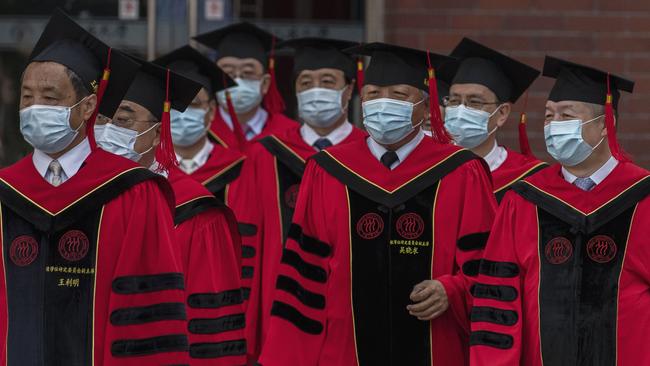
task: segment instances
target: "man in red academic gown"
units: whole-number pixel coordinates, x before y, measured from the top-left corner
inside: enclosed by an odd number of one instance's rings
[[[632,92],[635,83],[598,70],[547,56],[543,74],[556,79],[546,105],[545,138],[548,151],[559,163],[515,184],[501,204],[485,253],[477,283],[473,291],[475,298],[472,312],[471,365],[521,365],[531,366],[552,365],[569,365],[630,366],[650,364],[650,357],[645,349],[649,335],[650,277],[647,265],[650,255],[648,248],[650,205],[650,173],[628,161],[616,142],[615,115],[621,91]]]
[[[210,130],[211,138],[224,147],[245,151],[250,143],[273,133],[277,133],[293,126],[298,123],[283,115],[284,106],[275,81],[274,59],[272,55],[275,36],[249,23],[243,22],[234,24],[196,36],[195,40],[217,51],[217,65],[234,79],[238,85],[228,89],[232,97],[232,101],[239,124],[234,123],[228,112],[225,90],[218,93],[219,108],[215,111]]]
[[[468,361],[468,276],[475,276],[496,206],[488,174],[483,162],[470,152],[446,143],[436,99],[435,82],[427,71],[427,54],[421,51],[373,42],[349,51],[373,57],[366,71],[362,95],[365,125],[371,137],[327,149],[319,153],[308,163],[302,181],[292,224],[281,260],[269,329],[259,362],[264,366],[294,365],[298,366],[435,365],[465,366]],[[435,140],[425,136],[419,127],[433,112],[432,123]],[[433,54],[433,65],[437,67],[450,58]]]
[[[189,338],[189,352],[193,365],[240,365],[244,363],[246,347],[243,338],[243,330],[245,325],[239,276],[239,259],[236,251],[241,244],[232,212],[220,202],[206,189],[175,166],[175,154],[172,147],[169,112],[170,106],[174,113],[183,114],[203,86],[204,79],[196,77],[196,70],[187,64],[177,65],[183,72],[182,76],[150,63],[142,63],[112,121],[96,128],[98,143],[107,149],[135,160],[141,165],[168,176],[175,195],[174,231],[176,248],[186,277],[187,311]],[[133,149],[118,137],[126,135],[135,136]]]
[[[10,365],[119,365],[188,364],[184,280],[173,245],[171,215],[173,196],[166,180],[133,162],[98,149],[92,136],[95,105],[100,102],[99,112],[112,116],[137,68],[127,57],[109,48],[80,27],[60,11],[55,11],[33,51],[21,82],[20,122],[23,135],[34,148],[34,152],[14,165],[0,171],[1,229],[0,241],[2,245],[0,315],[0,363]],[[108,72],[99,83],[103,67],[121,70],[107,81]]]
[[[461,59],[460,65],[451,82],[449,96],[446,100],[445,125],[457,144],[471,150],[484,159],[490,168],[495,194],[499,202],[515,182],[538,171],[548,165],[532,157],[525,132],[525,120],[520,125],[520,144],[525,155],[497,144],[495,132],[506,123],[510,115],[512,106],[528,88],[539,75],[539,71],[507,56],[465,37],[452,52],[451,56]]]
[[[252,359],[256,359],[268,328],[274,290],[284,242],[289,233],[299,187],[307,158],[330,146],[366,139],[367,134],[349,123],[347,118],[348,106],[355,86],[356,62],[341,50],[357,44],[353,42],[316,38],[302,38],[281,43],[277,46],[295,48],[294,67],[295,87],[297,94],[299,115],[304,122],[303,126],[296,125],[286,131],[266,137],[251,146],[242,179],[254,179],[252,186],[257,187],[254,193],[248,196],[250,207],[258,207],[262,212],[263,221],[258,224],[261,240],[259,261],[249,275],[260,276],[260,280],[252,282],[259,287],[254,288],[247,312],[248,325],[247,329],[248,351]],[[240,214],[247,215],[251,210]]]

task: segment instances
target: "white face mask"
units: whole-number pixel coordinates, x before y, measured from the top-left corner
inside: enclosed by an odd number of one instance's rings
[[[234,109],[237,114],[245,113],[250,111],[259,106],[262,101],[261,86],[262,80],[244,79],[238,77],[235,81],[237,85],[227,89],[230,93]],[[217,93],[218,102],[227,111],[226,91],[222,90]]]
[[[581,163],[588,158],[597,147],[604,141],[604,137],[593,147],[586,142],[582,136],[582,126],[592,122],[601,117],[602,115],[582,123],[580,119],[561,121],[552,121],[544,126],[544,133],[547,150],[554,159],[564,166],[572,167]]]
[[[380,144],[387,145],[395,144],[403,139],[416,128],[423,124],[424,118],[414,127],[411,121],[413,110],[415,106],[423,102],[424,100],[414,104],[410,102],[397,100],[389,98],[381,98],[369,101],[363,102],[362,106],[364,119],[363,123],[371,137]]]
[[[339,90],[315,87],[304,91],[297,94],[298,107],[299,111],[299,115],[302,120],[309,125],[318,128],[326,128],[332,126],[343,114],[345,108],[342,107],[342,96],[346,88]]]
[[[206,135],[205,118],[207,110],[200,108],[188,107],[184,112],[180,112],[174,109],[171,109],[171,128],[172,140],[174,144],[183,147],[191,146],[204,136]]]
[[[112,123],[108,123],[104,125],[95,125],[95,137],[97,145],[107,152],[122,156],[135,162],[137,162],[141,159],[143,155],[147,153],[153,149],[153,145],[145,151],[140,153],[136,152],[134,147],[138,137],[147,133],[157,127],[159,123],[156,123],[148,129],[139,134],[135,131],[130,129],[117,126]]]
[[[85,124],[85,120],[75,131],[70,126],[70,120],[71,110],[83,102],[86,98],[82,98],[80,101],[69,107],[63,106],[35,105],[21,109],[19,112],[20,124],[20,129],[26,141],[35,148],[45,153],[51,154],[60,152],[69,146],[76,137],[80,128]]]
[[[445,127],[453,139],[456,144],[468,149],[472,149],[480,145],[487,140],[489,136],[497,130],[497,126],[492,131],[488,131],[488,123],[490,118],[500,109],[501,105],[492,113],[467,107],[461,103],[458,107],[446,107],[445,112]]]

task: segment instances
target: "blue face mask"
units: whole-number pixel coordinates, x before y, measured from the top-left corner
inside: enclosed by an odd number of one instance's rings
[[[60,152],[69,146],[78,134],[79,129],[85,124],[85,120],[75,131],[70,126],[70,118],[71,110],[80,104],[85,99],[82,99],[71,107],[62,106],[34,105],[21,109],[19,113],[20,123],[20,129],[26,141],[35,148],[45,153],[51,154]]]
[[[397,143],[403,139],[416,128],[422,124],[423,119],[414,127],[411,120],[414,107],[424,101],[424,100],[414,104],[414,103],[386,98],[382,98],[363,102],[362,107],[363,111],[364,125],[372,138],[381,145],[391,145]]]
[[[188,107],[183,113],[173,109],[171,111],[171,129],[172,139],[174,144],[183,147],[191,146],[201,139],[206,134],[205,119],[207,111],[201,108]]]
[[[250,111],[259,106],[262,101],[263,97],[261,93],[261,80],[247,79],[236,78],[235,81],[237,85],[227,89],[230,93],[234,109],[237,114],[245,113]],[[217,97],[220,105],[224,110],[227,110],[226,91],[222,90],[217,93]]]
[[[99,147],[108,152],[124,157],[138,163],[142,156],[152,150],[153,146],[143,152],[139,153],[135,150],[135,145],[137,138],[153,130],[160,123],[155,123],[149,128],[141,133],[127,128],[117,126],[112,123],[108,123],[104,125],[95,125],[94,127],[96,143]]]
[[[492,131],[488,131],[488,123],[490,118],[499,110],[500,106],[491,114],[485,111],[469,108],[462,104],[455,107],[446,107],[445,112],[445,127],[453,138],[454,142],[458,145],[468,149],[472,149],[480,145],[487,140],[490,135],[496,131],[496,126]]]
[[[592,154],[593,150],[599,146],[605,138],[603,137],[597,145],[593,147],[583,140],[582,133],[582,126],[595,120],[603,116],[602,115],[585,122],[579,119],[563,121],[552,121],[544,126],[544,133],[547,150],[554,159],[564,166],[572,167],[581,163],[587,159]]]
[[[339,90],[315,87],[304,91],[297,94],[299,116],[304,122],[313,127],[322,128],[326,128],[332,126],[343,114],[345,109],[342,105],[342,95],[346,88]]]

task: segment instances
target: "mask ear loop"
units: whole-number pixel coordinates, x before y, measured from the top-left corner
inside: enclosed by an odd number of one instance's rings
[[[502,103],[488,116],[488,122],[489,124],[489,119],[494,116],[501,107],[505,105],[505,103]],[[497,124],[490,132],[489,131],[487,136],[489,136],[496,132],[498,128],[498,126]]]

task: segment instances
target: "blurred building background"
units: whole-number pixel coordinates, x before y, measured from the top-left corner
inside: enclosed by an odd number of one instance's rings
[[[266,28],[282,38],[309,36],[338,38],[356,41],[383,41],[447,54],[463,36],[468,36],[541,69],[545,53],[596,66],[630,78],[637,82],[634,95],[624,95],[620,105],[620,123],[619,136],[625,149],[643,166],[650,168],[650,126],[650,2],[646,0],[367,0],[1,0],[0,9],[0,165],[10,164],[30,150],[23,141],[18,130],[19,79],[27,57],[53,8],[60,7],[79,20],[88,29],[107,43],[145,57],[153,57],[185,44],[190,35],[200,33],[240,20],[247,20]],[[545,98],[553,81],[541,77],[533,86],[528,99],[529,134],[535,153],[546,160],[542,129]],[[500,141],[509,146],[517,148],[517,122],[523,106],[521,100],[515,107],[510,122],[499,134]],[[279,80],[288,80],[292,66],[290,58],[280,53],[278,63]],[[291,82],[281,83],[281,90],[289,104],[289,114],[294,113],[295,102]]]

